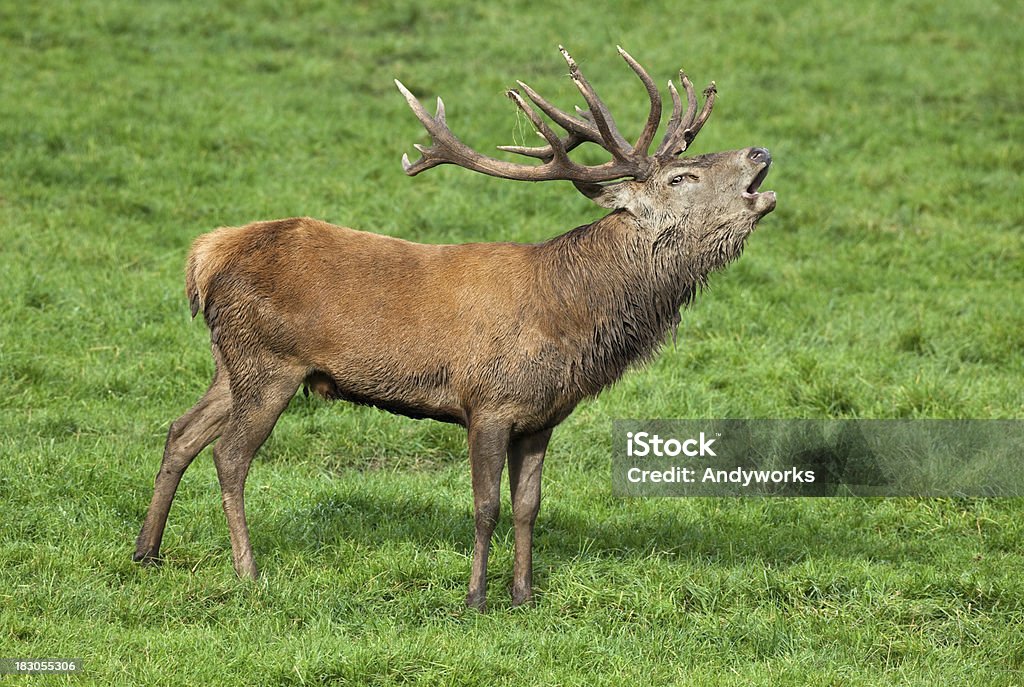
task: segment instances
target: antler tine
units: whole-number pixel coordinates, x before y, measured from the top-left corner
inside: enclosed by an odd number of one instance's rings
[[[552,146],[530,147],[527,146],[504,145],[496,147],[500,150],[507,152],[548,161],[554,156]],[[559,139],[561,148],[567,153],[571,151],[588,140],[574,133],[570,133],[564,138]]]
[[[570,76],[588,105],[602,139],[602,144],[615,160],[624,161],[632,151],[632,147],[618,131],[610,113],[580,70],[577,63],[561,44],[559,48],[570,70]]]
[[[617,46],[618,52],[642,81],[647,91],[651,103],[648,118],[634,148],[634,153],[645,157],[660,123],[662,110],[662,102],[660,93],[654,81],[643,67],[627,52],[621,46]]]
[[[533,102],[556,123],[568,132],[578,134],[583,140],[601,144],[600,133],[591,121],[575,117],[551,104],[527,84],[517,80],[517,84],[523,89],[529,99]]]
[[[672,137],[671,133],[677,130],[682,120],[682,109],[681,100],[678,91],[672,81],[669,79],[668,86],[673,103],[673,108],[663,140],[656,152],[656,156],[660,156],[664,154]]]
[[[576,117],[554,106],[523,81],[516,81],[531,100],[546,114],[569,133],[560,142],[561,146],[567,153],[585,142],[591,142],[603,146],[603,140],[594,122],[593,117],[589,112],[576,107]],[[498,150],[536,158],[547,161],[553,157],[554,151],[550,145],[539,147],[513,146],[498,146]]]
[[[440,98],[437,99],[438,107],[436,116],[431,116],[418,100],[399,80],[395,79],[395,83],[416,116],[429,134],[434,145],[430,146],[413,145],[423,156],[413,164],[407,154],[403,154],[402,163],[405,173],[412,176],[438,165],[450,163],[476,170],[487,174],[509,178],[518,178],[515,174],[520,166],[486,157],[469,148],[453,135],[446,125],[444,104]]]
[[[523,98],[519,92],[513,89],[508,89],[505,94],[523,111],[539,134],[548,141],[552,159],[569,162],[564,144],[560,139]]]
[[[697,109],[697,100],[693,84],[682,69],[679,72],[679,80],[685,91],[687,100],[687,110],[685,116],[682,115],[681,101],[677,90],[671,80],[668,85],[673,98],[673,113],[668,124],[665,136],[656,153],[657,157],[672,157],[683,152],[689,142],[680,147],[679,142],[684,136],[686,130],[692,127]]]
[[[705,100],[703,107],[695,122],[685,130],[684,135],[685,143],[684,150],[691,143],[710,116],[716,98],[717,92],[716,84],[713,80],[703,92]]]
[[[683,118],[682,129],[684,130],[692,126],[696,112],[697,104],[697,99],[692,82],[682,69],[679,74],[681,84],[682,84],[686,93],[688,105],[685,117]]]
[[[419,101],[399,80],[395,78],[394,82],[417,118],[421,122],[433,139],[444,135],[443,127],[445,114],[442,101],[438,96],[438,114],[436,119],[429,114]],[[423,157],[415,163],[411,163],[407,154],[403,154],[402,163],[404,171],[411,176],[442,163],[440,159],[430,159],[429,153],[430,149],[416,144],[415,148],[422,153]]]

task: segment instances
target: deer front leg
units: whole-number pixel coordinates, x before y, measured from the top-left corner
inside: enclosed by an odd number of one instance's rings
[[[482,612],[486,610],[486,582],[487,564],[492,535],[498,519],[500,507],[500,482],[509,442],[509,427],[507,423],[481,418],[470,422],[468,430],[469,453],[474,501],[475,535],[474,552],[466,605]]]
[[[513,607],[531,603],[533,598],[532,583],[532,545],[534,524],[540,507],[542,466],[552,430],[548,429],[532,435],[517,438],[511,441],[508,449],[509,477],[515,532],[515,553],[513,582],[511,591]]]

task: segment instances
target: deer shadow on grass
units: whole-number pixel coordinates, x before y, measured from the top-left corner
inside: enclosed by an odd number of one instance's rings
[[[822,508],[808,509],[799,506],[808,499],[773,499],[774,503],[761,509],[762,520],[747,512],[737,517],[731,505],[737,500],[705,498],[700,509],[681,509],[675,499],[660,499],[665,507],[644,508],[640,514],[628,498],[615,505],[602,504],[596,513],[582,514],[551,499],[544,503],[535,531],[534,555],[541,568],[551,569],[586,556],[602,559],[624,560],[652,555],[682,561],[705,561],[722,566],[745,565],[755,559],[771,565],[785,565],[822,557],[869,560],[895,560],[925,557],[929,542],[907,538],[898,543],[851,531],[845,517],[822,521]],[[372,548],[388,542],[409,542],[428,550],[444,547],[469,557],[473,549],[474,526],[469,493],[461,506],[421,495],[370,495],[345,490],[270,518],[260,518],[253,527],[257,545],[266,556],[269,547],[287,551],[313,551],[345,541]],[[493,549],[512,548],[512,516],[506,500],[494,536]]]

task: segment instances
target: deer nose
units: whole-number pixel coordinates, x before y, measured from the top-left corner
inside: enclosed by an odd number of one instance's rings
[[[753,147],[748,154],[748,158],[755,163],[762,163],[767,165],[771,163],[772,158],[770,153],[767,149],[759,147]]]

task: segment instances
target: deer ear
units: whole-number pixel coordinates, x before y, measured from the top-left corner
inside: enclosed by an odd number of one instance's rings
[[[574,185],[579,192],[600,206],[605,208],[614,210],[626,207],[631,196],[628,192],[628,181],[623,181],[607,184],[573,181]]]

